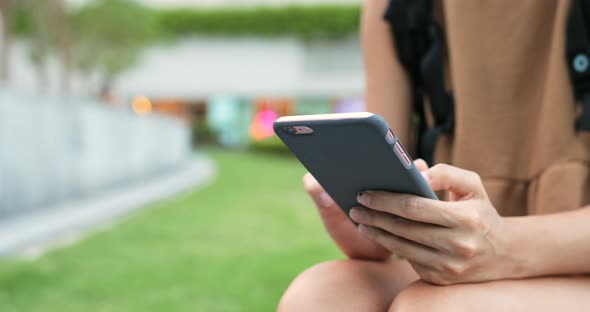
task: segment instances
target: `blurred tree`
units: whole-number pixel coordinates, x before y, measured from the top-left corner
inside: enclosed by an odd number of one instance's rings
[[[47,65],[48,57],[55,47],[61,63],[61,71],[60,84],[62,94],[67,95],[69,92],[69,87],[71,67],[71,54],[69,22],[70,18],[67,13],[63,0],[28,0],[20,2],[20,8],[24,15],[28,17],[28,29],[31,33],[31,57],[33,62],[36,66],[40,89],[46,90],[49,84],[49,79]]]
[[[63,0],[49,0],[50,8],[55,21],[54,29],[56,29],[57,44],[61,61],[61,88],[62,94],[67,95],[70,91],[70,81],[72,62],[70,23],[70,19],[67,13]]]
[[[137,61],[142,48],[154,38],[158,31],[158,20],[151,11],[134,1],[130,0],[95,0],[81,8],[74,16],[73,25],[73,52],[75,66],[84,74],[88,76],[96,72],[101,76],[103,86],[111,86],[116,76],[131,66]]]
[[[0,0],[0,34],[1,38],[0,47],[0,81],[5,81],[9,79],[9,66],[10,62],[9,60],[11,44],[12,31],[12,27],[11,12],[13,8],[12,0]]]
[[[39,87],[42,91],[47,90],[49,83],[49,78],[47,64],[49,45],[52,38],[48,37],[54,33],[49,29],[51,16],[49,16],[48,1],[29,0],[22,3],[23,9],[26,13],[30,14],[32,27],[31,58],[36,67]]]

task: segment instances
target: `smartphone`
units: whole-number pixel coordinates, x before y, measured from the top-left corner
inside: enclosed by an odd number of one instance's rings
[[[351,113],[287,116],[277,119],[273,126],[275,132],[284,143],[348,216],[349,210],[354,206],[359,206],[356,193],[367,190],[378,190],[411,194],[432,199],[438,199],[422,176],[409,155],[387,123],[381,116],[366,112],[362,113]]]

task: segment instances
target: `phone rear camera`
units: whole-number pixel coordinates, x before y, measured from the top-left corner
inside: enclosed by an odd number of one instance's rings
[[[289,126],[288,127],[284,127],[285,134],[286,133],[290,135],[293,135],[297,133],[297,129],[295,127]]]

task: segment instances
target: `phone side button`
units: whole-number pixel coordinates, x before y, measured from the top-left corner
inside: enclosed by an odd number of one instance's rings
[[[406,168],[410,168],[412,163],[411,159],[410,158],[405,151],[401,146],[401,145],[398,140],[398,142],[396,142],[393,149],[395,154],[396,154],[402,163],[404,163],[404,164]]]
[[[403,152],[402,157],[404,161],[406,166],[409,167],[410,167],[412,162],[408,155],[405,152],[404,154]]]
[[[390,129],[389,129],[386,134],[386,140],[391,143],[395,140],[395,136],[392,130]]]
[[[399,156],[401,157],[401,155],[405,154],[405,152],[401,146],[401,144],[397,141],[394,146],[395,149]]]

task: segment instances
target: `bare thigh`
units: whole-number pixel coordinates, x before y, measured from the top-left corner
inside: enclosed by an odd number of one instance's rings
[[[321,263],[306,270],[295,279],[284,294],[278,307],[278,311],[387,311],[396,295],[403,289],[419,278],[407,261],[378,262],[354,260],[340,260]]]
[[[590,311],[590,276],[566,277],[551,277],[517,280],[508,280],[483,283],[446,286],[437,286],[420,281],[417,275],[407,261],[378,262],[351,260],[340,260],[318,264],[301,273],[292,283],[283,296],[279,305],[279,311],[388,311],[492,311]]]
[[[508,280],[474,284],[464,284],[449,286],[436,286],[420,281],[416,282],[400,292],[390,307],[390,311],[511,311],[517,312],[522,311],[590,311],[590,277],[577,276],[579,277],[551,277],[517,280]]]

